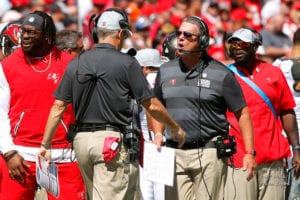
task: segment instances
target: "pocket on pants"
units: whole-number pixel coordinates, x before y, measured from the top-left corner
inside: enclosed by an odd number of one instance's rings
[[[121,140],[117,137],[106,137],[104,140],[104,142],[102,152],[103,158],[105,162],[108,162],[114,159],[117,155],[119,151],[119,147],[120,143],[119,140]]]

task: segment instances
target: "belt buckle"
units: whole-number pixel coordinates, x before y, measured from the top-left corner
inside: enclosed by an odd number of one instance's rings
[[[97,125],[93,124],[92,124],[90,128],[90,131],[93,132],[97,131]]]

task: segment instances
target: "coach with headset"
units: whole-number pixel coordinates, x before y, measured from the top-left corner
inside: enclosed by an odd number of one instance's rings
[[[136,59],[125,53],[120,52],[124,41],[131,33],[127,16],[124,12],[116,8],[111,8],[104,11],[101,15],[96,17],[94,21],[93,37],[96,43],[94,48],[79,55],[69,65],[60,84],[54,94],[56,99],[50,112],[40,153],[50,162],[50,151],[45,147],[50,146],[54,131],[68,103],[72,103],[76,114],[77,132],[73,141],[73,145],[78,163],[86,185],[89,200],[112,199],[126,200],[138,199],[138,161],[131,156],[130,141],[134,139],[136,132],[129,133],[133,115],[133,99],[142,104],[150,115],[170,128],[174,139],[179,142],[178,149],[183,145],[185,138],[185,133],[180,127],[170,116],[164,107],[154,95],[147,82]]]
[[[169,200],[177,199],[182,200],[190,199],[213,200],[221,200],[224,196],[224,183],[226,175],[227,165],[227,160],[234,151],[234,140],[228,136],[229,124],[225,116],[227,108],[235,114],[241,129],[246,149],[250,151],[254,149],[253,136],[253,128],[249,113],[240,87],[233,74],[224,65],[207,55],[206,50],[209,44],[209,31],[206,24],[200,17],[192,16],[184,19],[177,32],[177,53],[178,57],[162,65],[158,74],[154,90],[156,96],[160,99],[176,122],[186,131],[186,141],[180,150],[177,146],[177,143],[171,136],[169,129],[167,127],[166,142],[166,146],[175,148],[176,161],[175,162],[176,169],[173,187],[166,186],[166,199]],[[244,159],[244,166],[248,171],[248,180],[253,177],[256,165],[254,157],[246,155]],[[162,135],[164,128],[162,124],[157,122],[153,124],[153,129],[155,133],[154,142],[158,145],[162,144]],[[233,147],[226,149],[222,149],[222,145],[224,148]],[[227,149],[230,153],[226,154]],[[228,144],[228,146],[222,144]]]

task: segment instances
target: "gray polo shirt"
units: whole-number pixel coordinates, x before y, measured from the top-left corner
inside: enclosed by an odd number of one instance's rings
[[[181,61],[179,57],[169,62],[162,65],[158,74],[154,90],[156,95],[163,103],[171,115],[181,126],[186,132],[186,143],[187,143],[197,140],[204,140],[206,141],[216,136],[228,134],[229,124],[226,118],[226,112],[228,108],[231,111],[236,111],[246,106],[242,91],[237,81],[231,71],[223,64],[207,56],[202,60],[198,64],[193,70],[188,70]],[[170,134],[168,134],[167,139],[171,139]],[[204,69],[202,73],[200,73],[201,69]]]
[[[136,59],[129,55],[118,51],[111,44],[96,44],[94,48],[82,54],[73,60],[69,65],[63,77],[59,86],[54,94],[56,98],[72,104],[77,115],[79,106],[82,102],[83,93],[87,88],[90,79],[93,75],[97,77],[97,83],[95,89],[90,97],[91,99],[81,123],[95,123],[104,124],[106,123],[120,125],[128,125],[132,119],[132,98],[136,99],[139,103],[154,96],[150,87],[142,72],[141,68]]]

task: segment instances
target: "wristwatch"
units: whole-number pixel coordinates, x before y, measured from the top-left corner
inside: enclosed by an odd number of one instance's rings
[[[300,145],[297,145],[293,147],[293,150],[300,150]]]
[[[256,154],[256,150],[249,150],[247,151],[246,149],[246,154],[250,154],[251,155],[256,156],[257,152]]]

